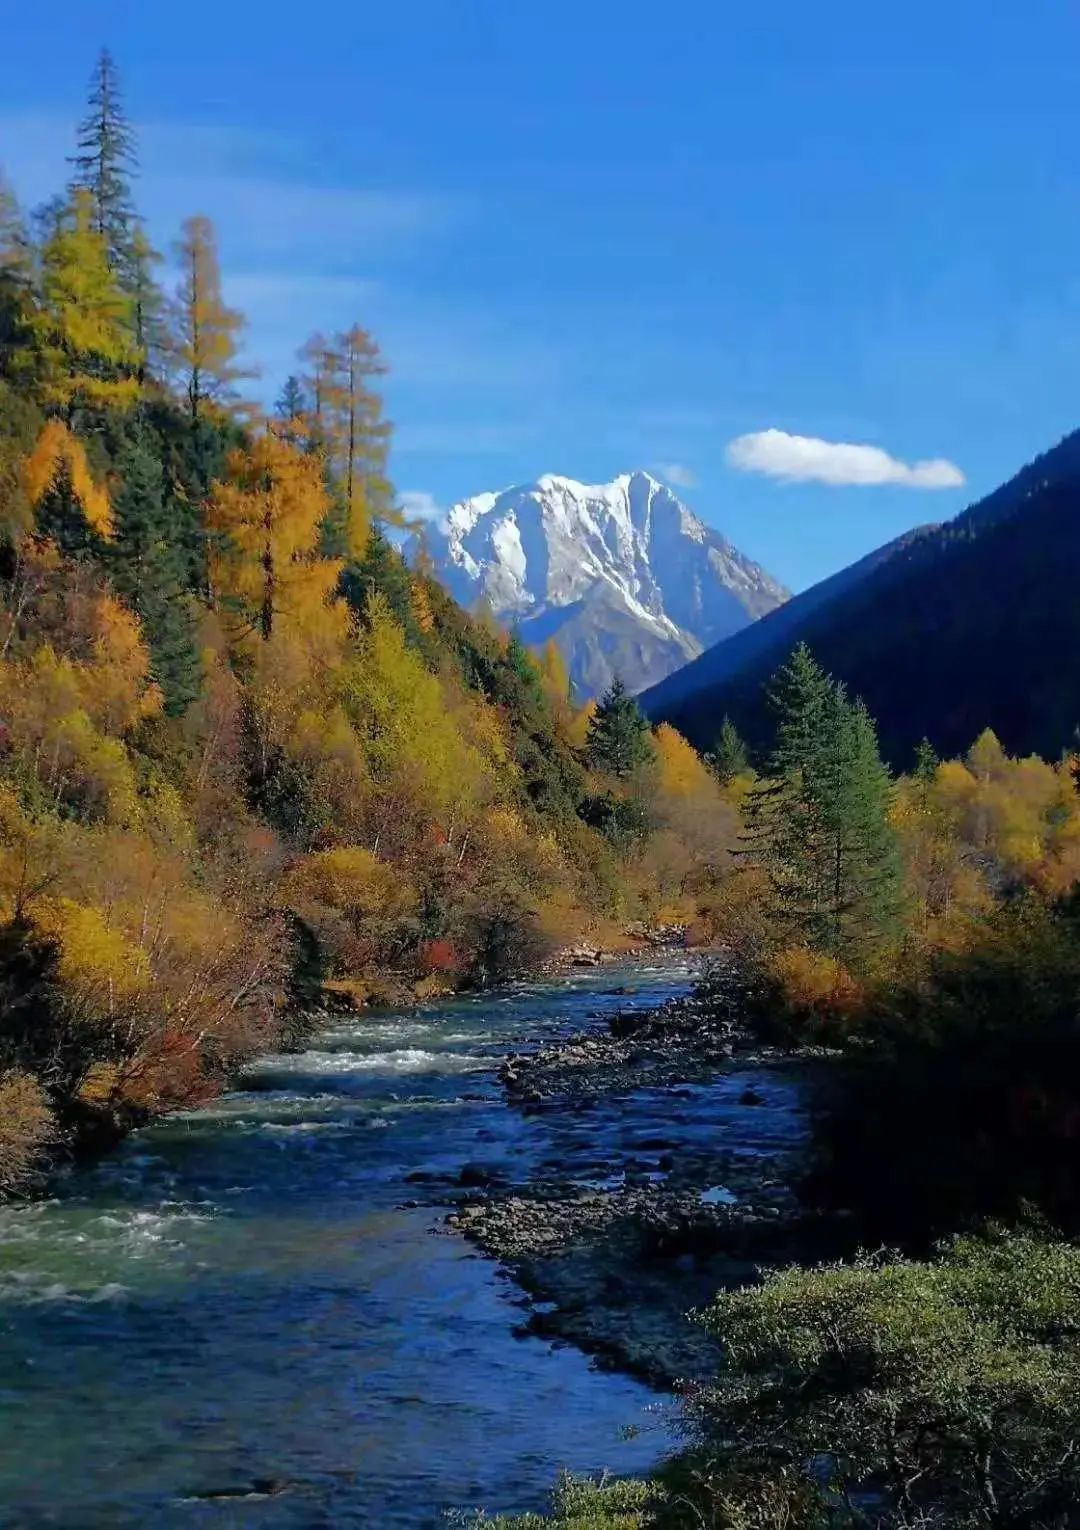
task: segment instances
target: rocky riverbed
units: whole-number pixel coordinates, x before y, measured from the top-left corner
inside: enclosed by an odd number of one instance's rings
[[[525,1330],[574,1343],[604,1360],[663,1386],[707,1374],[717,1359],[713,1344],[688,1315],[721,1288],[751,1281],[761,1268],[828,1253],[842,1235],[843,1227],[804,1210],[796,1190],[805,1168],[814,1071],[826,1065],[820,1052],[794,1058],[755,1046],[740,1029],[733,1006],[702,1002],[691,996],[679,996],[652,1010],[628,1007],[587,1028],[507,1055],[499,1072],[509,1101],[560,1147],[525,1184],[486,1174],[480,1164],[463,1178],[447,1225],[499,1261],[531,1297]]]

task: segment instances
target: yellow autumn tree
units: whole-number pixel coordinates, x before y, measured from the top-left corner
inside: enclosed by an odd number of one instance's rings
[[[457,702],[409,644],[383,597],[376,592],[370,598],[355,658],[341,671],[341,699],[362,743],[376,798],[378,836],[390,832],[405,836],[425,824],[436,825],[447,842],[459,841],[477,812],[498,793],[499,778],[509,767],[499,729],[485,726],[491,709],[478,708],[474,717],[467,702]]]
[[[569,672],[564,658],[554,639],[548,639],[539,657],[539,669],[542,687],[549,704],[556,728],[565,737],[571,726],[573,713]]]
[[[110,269],[106,240],[95,228],[90,193],[76,189],[42,248],[40,258],[40,304],[30,320],[40,358],[42,398],[46,405],[69,412],[80,399],[92,404],[122,406],[135,400],[139,387],[136,373],[139,359],[132,341],[130,301]]]
[[[186,219],[173,252],[181,274],[174,306],[173,360],[193,419],[198,419],[210,404],[226,408],[236,403],[235,383],[254,374],[237,360],[245,321],[242,313],[228,307],[223,300],[219,259],[214,226],[204,215]]]
[[[665,793],[684,798],[699,795],[711,796],[715,794],[715,779],[695,750],[681,734],[667,723],[661,723],[655,732],[654,743],[660,790]]]
[[[81,507],[88,525],[100,536],[108,538],[113,530],[111,507],[106,489],[96,483],[90,470],[83,444],[59,418],[52,418],[45,423],[33,450],[22,464],[22,483],[27,498],[32,508],[40,506],[48,494],[64,480]]]
[[[344,631],[345,615],[330,613],[330,603],[340,578],[341,562],[319,556],[320,529],[330,507],[318,458],[302,452],[269,426],[248,448],[231,454],[227,480],[215,482],[207,508],[207,525],[214,537],[211,564],[212,585],[237,639],[253,636],[269,641],[280,623],[299,633],[325,628],[329,622]]]
[[[354,325],[330,342],[314,335],[300,353],[308,365],[307,388],[313,404],[313,438],[325,451],[331,478],[341,497],[340,551],[349,559],[362,559],[374,520],[398,520],[387,468],[391,428],[384,416],[382,398],[371,384],[387,371],[377,344],[364,328]]]

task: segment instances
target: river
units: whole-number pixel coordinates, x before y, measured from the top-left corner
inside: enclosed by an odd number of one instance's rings
[[[540,1506],[558,1470],[645,1472],[665,1447],[664,1400],[629,1378],[595,1368],[578,1350],[515,1334],[524,1317],[522,1293],[460,1240],[440,1233],[443,1208],[415,1203],[468,1162],[480,1161],[522,1181],[580,1125],[521,1116],[506,1106],[492,1065],[508,1047],[582,1026],[588,1016],[660,1000],[687,987],[685,964],[607,968],[400,1014],[372,1014],[322,1032],[307,1052],[261,1058],[233,1091],[208,1108],[172,1117],[131,1137],[108,1160],[69,1175],[45,1201],[0,1209],[0,1523],[23,1527],[422,1526],[443,1524],[446,1510]]]

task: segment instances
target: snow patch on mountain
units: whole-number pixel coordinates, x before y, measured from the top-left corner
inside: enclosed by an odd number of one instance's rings
[[[606,484],[590,485],[549,473],[530,484],[479,494],[456,504],[423,537],[436,571],[458,600],[471,608],[485,603],[501,621],[517,626],[525,642],[538,644],[553,638],[563,652],[579,696],[597,694],[617,674],[633,689],[643,689],[786,600],[788,592],[699,518],[666,486],[647,472],[624,473]]]

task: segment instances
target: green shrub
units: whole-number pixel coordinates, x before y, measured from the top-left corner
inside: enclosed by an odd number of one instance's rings
[[[563,1476],[554,1492],[550,1515],[529,1514],[519,1517],[498,1517],[493,1519],[483,1515],[469,1523],[482,1525],[485,1530],[643,1530],[653,1522],[650,1511],[655,1504],[656,1490],[648,1483],[634,1480],[592,1481]]]
[[[781,1518],[741,1521],[748,1525],[1005,1526],[1056,1527],[1080,1525],[1080,1462],[1073,1449],[1080,1426],[1080,1250],[1070,1244],[1018,1234],[954,1239],[932,1263],[875,1257],[809,1270],[792,1268],[767,1277],[761,1286],[720,1295],[704,1315],[705,1326],[725,1345],[728,1367],[690,1401],[700,1445],[696,1481],[708,1484],[707,1461],[718,1491],[729,1495],[728,1517],[703,1518],[705,1524],[730,1525],[731,1485],[740,1480],[747,1510],[769,1492]],[[793,1506],[785,1520],[780,1508],[789,1499]]]

